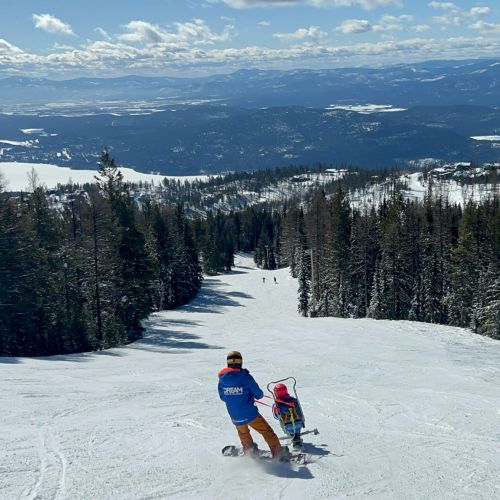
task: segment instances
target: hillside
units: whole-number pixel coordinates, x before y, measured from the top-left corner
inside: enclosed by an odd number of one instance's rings
[[[431,106],[391,112],[392,101],[376,101],[388,106],[389,110],[375,106],[368,111],[354,111],[350,106],[311,108],[294,106],[248,109],[230,107],[223,104],[197,105],[167,105],[154,109],[128,109],[105,112],[99,108],[75,114],[51,115],[41,110],[24,114],[0,115],[0,161],[54,163],[79,169],[94,168],[103,148],[107,145],[122,165],[144,172],[154,171],[166,175],[195,175],[228,171],[254,170],[291,165],[315,165],[319,162],[330,164],[347,164],[370,168],[401,166],[425,158],[433,158],[449,162],[466,161],[489,162],[498,160],[500,112],[497,108],[466,106]]]
[[[229,484],[232,498],[388,498],[491,499],[498,496],[498,429],[495,421],[500,397],[499,342],[456,328],[421,323],[298,317],[296,310],[296,283],[285,270],[261,272],[248,257],[239,257],[233,273],[206,279],[200,295],[186,307],[150,316],[145,338],[129,346],[99,353],[32,359],[0,357],[0,390],[2,407],[7,409],[0,423],[0,498],[76,499],[225,498]],[[293,374],[297,378],[299,393],[309,428],[318,427],[320,435],[306,440],[309,463],[301,468],[221,457],[221,446],[238,441],[236,434],[216,393],[217,371],[223,366],[227,349],[241,349],[245,363],[261,385]],[[263,407],[261,412],[270,419],[269,408]]]

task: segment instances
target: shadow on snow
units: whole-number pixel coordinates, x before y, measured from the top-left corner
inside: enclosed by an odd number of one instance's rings
[[[179,353],[183,349],[221,349],[222,347],[211,345],[198,341],[200,337],[192,333],[169,330],[168,326],[182,326],[189,327],[198,326],[199,322],[187,320],[163,320],[154,318],[143,322],[146,330],[143,338],[130,344],[109,350],[39,357],[30,357],[26,358],[47,361],[88,362],[98,356],[121,357],[126,356],[126,349],[135,349],[165,352],[174,349]],[[177,309],[185,312],[214,313],[221,314],[226,307],[245,307],[236,299],[252,299],[252,296],[243,292],[222,290],[218,289],[222,286],[221,280],[214,278],[206,278],[198,295],[189,303]],[[0,357],[0,364],[19,364],[23,362],[23,357]]]
[[[215,313],[219,314],[224,312],[222,308],[233,307],[243,307],[243,304],[234,299],[253,299],[251,295],[241,292],[229,292],[225,289],[219,290],[222,285],[220,280],[213,278],[206,278],[200,291],[197,297],[188,304],[181,307],[180,310],[188,312],[209,313]]]
[[[290,464],[280,463],[269,461],[260,461],[259,463],[266,473],[282,478],[303,479],[313,479],[314,477],[310,470],[307,468],[307,464],[302,466],[297,469],[292,468]]]
[[[154,330],[150,330],[146,333],[145,337],[128,346],[129,349],[147,350],[157,352],[169,352],[174,349],[179,353],[185,350],[200,349],[222,349],[222,347],[213,345],[198,341],[200,337],[192,333],[177,331],[172,331],[167,328],[161,329],[155,328]]]
[[[310,455],[318,457],[323,457],[331,454],[332,453],[328,450],[326,448],[327,445],[314,445],[311,443],[304,443],[303,446],[303,452],[309,455]]]

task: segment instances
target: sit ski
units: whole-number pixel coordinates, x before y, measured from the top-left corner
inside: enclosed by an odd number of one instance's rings
[[[273,403],[272,407],[273,415],[279,422],[282,429],[285,434],[280,440],[289,440],[294,450],[301,451],[303,447],[303,441],[302,436],[308,434],[312,434],[316,435],[320,433],[316,428],[311,430],[303,431],[305,427],[305,418],[296,389],[296,379],[292,376],[280,380],[271,382],[267,386],[268,391],[272,395]],[[292,388],[294,396],[290,395],[287,386],[282,382],[291,381],[293,384]]]

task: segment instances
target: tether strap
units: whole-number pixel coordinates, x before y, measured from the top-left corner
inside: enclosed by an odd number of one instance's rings
[[[293,433],[295,436],[295,422],[292,408],[290,408],[289,411],[291,416],[291,420],[293,429]]]

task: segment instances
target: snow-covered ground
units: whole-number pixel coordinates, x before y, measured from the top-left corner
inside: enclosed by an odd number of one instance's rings
[[[233,273],[206,279],[199,297],[181,309],[152,315],[146,337],[135,344],[105,352],[37,359],[0,358],[0,499],[275,499],[361,498],[394,499],[500,499],[500,343],[457,328],[409,322],[302,318],[296,314],[296,283],[284,269],[276,272],[256,270],[250,258],[240,257]],[[222,457],[220,451],[224,445],[237,442],[237,435],[217,394],[217,371],[224,366],[226,350],[242,350],[244,361],[262,387],[270,381],[294,374],[309,428],[317,427],[321,435],[305,438],[309,462],[305,467]],[[262,406],[262,413],[270,419],[270,409]]]
[[[438,181],[433,178],[433,195],[437,197],[441,196],[452,204],[459,204],[463,206],[470,200],[477,202],[492,195],[494,192],[495,186],[486,183],[470,184],[461,183],[454,179],[442,179]],[[400,177],[401,180],[407,182],[408,188],[405,192],[405,197],[422,200],[429,191],[429,181],[424,181],[421,173],[415,173]],[[469,177],[473,178],[473,172],[471,172]],[[484,174],[483,169],[479,169]]]
[[[500,135],[491,135],[489,136],[475,136],[471,137],[471,139],[479,141],[500,141]]]
[[[357,112],[360,114],[369,114],[385,112],[397,112],[406,111],[406,108],[397,108],[392,105],[380,104],[353,105],[337,104],[332,104],[325,109],[330,110],[344,110]]]
[[[484,183],[468,184],[452,178],[440,179],[432,176],[432,195],[437,198],[442,197],[452,204],[466,205],[470,201],[479,202],[499,192],[499,186],[489,183]],[[374,206],[378,206],[391,195],[392,191],[391,183],[385,182],[385,184],[376,183],[356,190],[350,194],[351,203],[353,207]],[[406,199],[423,201],[425,196],[429,194],[429,180],[425,180],[421,172],[401,175],[399,179],[402,183],[406,184],[406,188],[401,191]],[[470,172],[469,176],[472,180],[475,175],[480,176],[485,174],[483,168],[477,168],[478,172]],[[444,171],[443,169],[434,169],[433,172]]]
[[[7,182],[6,189],[10,191],[18,191],[27,190],[29,185],[28,177],[33,169],[36,172],[41,183],[50,188],[56,187],[58,183],[65,184],[70,181],[79,184],[94,182],[98,170],[76,170],[65,167],[47,164],[12,162],[0,162],[0,172],[4,177]],[[137,183],[141,181],[158,184],[162,182],[164,178],[171,179],[179,179],[182,181],[206,180],[208,177],[204,175],[198,176],[166,176],[155,174],[142,173],[129,168],[120,168],[125,180],[129,182],[133,182]],[[67,157],[70,156],[65,149],[60,155]]]

